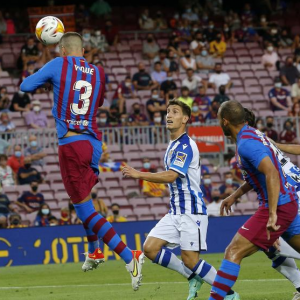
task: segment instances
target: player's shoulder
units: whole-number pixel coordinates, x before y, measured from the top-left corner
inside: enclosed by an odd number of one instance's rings
[[[193,152],[198,151],[198,149],[197,145],[193,139],[186,134],[184,134],[179,140],[179,144],[177,148],[179,149],[180,148],[186,152],[187,151]]]

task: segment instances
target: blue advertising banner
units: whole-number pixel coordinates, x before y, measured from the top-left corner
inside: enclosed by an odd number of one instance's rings
[[[67,225],[65,226],[41,227],[37,227],[14,229],[6,229],[0,230],[0,266],[10,266],[40,264],[58,264],[62,263],[83,261],[84,257],[83,253],[87,251],[87,241],[85,237],[85,231],[81,225]],[[238,216],[236,217],[224,217],[210,218],[207,240],[208,246],[208,253],[218,253],[223,252],[240,226],[250,217],[248,216]],[[135,222],[113,223],[113,226],[124,242],[132,249],[142,250],[142,246],[149,232],[155,225],[158,221],[141,221]],[[121,258],[117,255],[101,242],[101,244],[106,260],[113,259],[119,259]],[[174,253],[180,254],[178,247]]]

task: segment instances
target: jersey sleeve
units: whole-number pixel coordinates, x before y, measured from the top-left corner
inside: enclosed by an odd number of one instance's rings
[[[271,158],[271,154],[269,149],[262,142],[250,139],[240,145],[238,149],[238,152],[241,158],[242,158],[252,165],[257,169],[259,166],[261,161],[267,156]]]
[[[40,69],[35,73],[31,75],[24,79],[20,86],[21,91],[26,92],[31,92],[35,90],[47,82],[51,81],[56,75],[59,67],[60,67],[59,60],[60,58],[51,61],[46,64]]]
[[[191,146],[188,145],[186,148],[176,152],[176,153],[171,160],[169,169],[174,171],[178,173],[182,177],[186,177],[188,170],[193,158],[193,152]]]

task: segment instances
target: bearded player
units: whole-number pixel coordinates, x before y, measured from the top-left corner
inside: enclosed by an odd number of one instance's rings
[[[105,75],[102,67],[97,67],[87,62],[84,57],[83,41],[81,35],[75,32],[69,32],[64,34],[59,43],[60,57],[54,59],[42,67],[39,71],[28,77],[21,83],[21,91],[26,92],[31,92],[47,83],[52,83],[54,94],[54,104],[52,112],[55,119],[58,138],[60,169],[65,188],[86,231],[88,241],[89,251],[83,266],[84,271],[95,269],[104,258],[99,247],[99,238],[105,243],[125,261],[127,270],[131,273],[133,290],[138,290],[142,277],[141,270],[145,255],[140,251],[132,251],[124,244],[109,222],[101,215],[95,211],[90,194],[92,188],[98,181],[99,170],[98,164],[102,151],[102,133],[97,129],[96,119],[97,109],[103,104],[105,85]]]

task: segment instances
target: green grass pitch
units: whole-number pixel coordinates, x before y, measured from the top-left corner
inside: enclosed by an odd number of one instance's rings
[[[143,270],[143,284],[139,291],[135,292],[131,289],[130,276],[122,261],[107,261],[96,270],[85,273],[81,271],[81,264],[49,265],[28,266],[4,268],[0,268],[0,299],[7,300],[18,299],[27,300],[65,300],[69,299],[76,300],[143,300],[185,300],[187,296],[188,283],[182,276],[172,271],[156,265],[146,260]],[[243,261],[239,279],[234,288],[240,295],[242,300],[289,300],[293,298],[294,287],[283,277],[271,268],[271,263],[263,253],[258,253]],[[219,267],[223,256],[222,254],[202,255],[202,257],[217,268]],[[201,289],[198,299],[205,300],[209,298],[210,285],[204,284]]]

